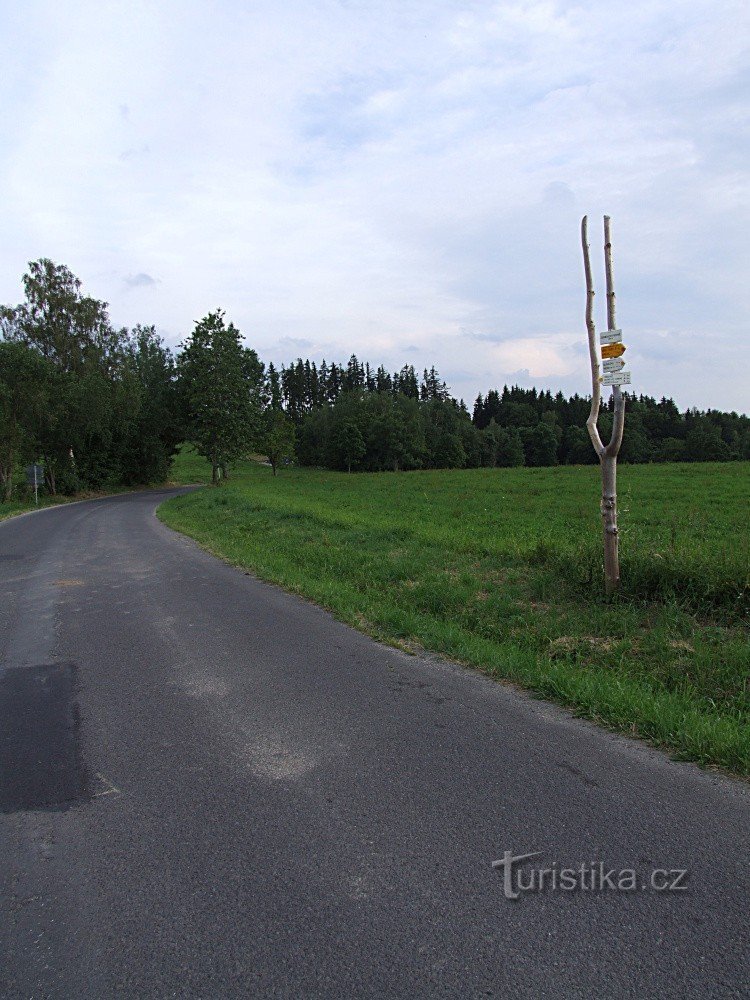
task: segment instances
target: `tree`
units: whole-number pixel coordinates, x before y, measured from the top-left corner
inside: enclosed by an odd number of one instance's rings
[[[194,330],[184,344],[177,365],[180,389],[188,437],[198,452],[210,462],[212,469],[212,484],[218,483],[220,472],[226,473],[233,462],[259,444],[262,432],[261,421],[261,398],[264,380],[264,369],[255,352],[242,346],[240,334],[232,323],[225,324],[223,311],[217,310],[196,323]]]
[[[265,415],[266,430],[262,445],[264,451],[272,468],[273,475],[276,475],[278,466],[293,458],[295,453],[295,426],[282,410],[270,409]]]
[[[175,362],[172,355],[152,326],[137,325],[129,336],[123,370],[123,382],[127,382],[126,400],[128,411],[119,422],[123,433],[116,435],[121,442],[122,479],[127,485],[162,481],[166,478],[172,458],[184,436],[184,428],[179,418],[177,403]]]
[[[526,466],[536,467],[557,465],[558,438],[554,428],[547,422],[540,421],[535,427],[521,429],[520,434],[523,445]]]
[[[500,467],[516,467],[525,465],[525,458],[523,445],[519,431],[515,428],[499,428],[496,437],[496,449],[495,464]]]
[[[296,453],[299,464],[307,466],[326,466],[327,444],[331,420],[331,409],[327,407],[313,411],[304,418],[297,432],[296,445]]]
[[[653,448],[644,428],[640,413],[631,412],[627,436],[623,440],[619,455],[619,461],[627,463],[645,463],[651,461],[653,454]]]
[[[345,403],[350,407],[349,412],[355,420],[365,442],[366,450],[360,462],[364,468],[373,471],[413,469],[421,465],[424,443],[419,413],[419,403],[415,397],[407,397],[399,393],[389,394],[373,392],[361,394],[343,394],[334,409],[337,417]]]
[[[62,371],[80,373],[95,366],[109,374],[121,359],[125,331],[115,330],[110,324],[106,303],[81,294],[81,281],[64,265],[59,265],[48,259],[42,258],[29,264],[29,269],[22,279],[27,301],[16,307],[3,307],[0,317],[4,339],[18,340],[38,350],[44,358],[52,362]]]
[[[483,430],[479,431],[483,452],[483,465],[494,467],[511,467],[522,466],[526,463],[520,432],[515,428],[500,427],[493,416]]]
[[[39,434],[53,376],[52,366],[36,351],[20,343],[0,343],[0,485],[3,491],[3,499],[7,502],[12,499],[14,472],[17,465],[26,461],[34,461],[39,457],[40,449]]]
[[[365,455],[366,449],[365,441],[356,423],[350,420],[346,420],[336,426],[332,434],[332,449],[336,462],[346,466],[347,472],[351,473],[352,465],[356,463]]]
[[[726,461],[729,457],[729,446],[722,440],[720,428],[708,419],[702,418],[687,434],[685,440],[685,458],[689,461],[699,462],[720,461]]]
[[[281,384],[278,372],[271,362],[268,367],[268,390],[270,398],[270,405],[273,410],[282,410],[282,395]]]
[[[106,303],[81,294],[81,283],[67,267],[43,258],[31,263],[23,279],[26,301],[18,306],[0,308],[0,329],[5,340],[25,345],[49,364],[53,381],[38,429],[38,442],[50,491],[72,492],[83,485],[97,487],[121,482],[122,477],[120,445],[123,430],[137,406],[130,393],[134,385],[123,370],[128,331],[114,329],[110,323]]]
[[[565,429],[563,443],[564,461],[568,464],[594,464],[597,460],[596,455],[592,450],[590,440],[586,431],[583,427],[571,425]]]
[[[433,398],[421,406],[425,421],[425,434],[429,465],[434,468],[461,468],[465,466],[467,457],[464,448],[460,431],[460,417],[455,403]]]
[[[465,456],[464,466],[468,468],[476,468],[484,465],[484,444],[482,433],[473,424],[467,414],[462,413],[458,426],[459,436]]]
[[[422,401],[428,401],[434,399],[446,400],[450,398],[448,387],[445,382],[441,379],[434,365],[430,370],[424,369],[423,374],[423,379],[419,387],[419,396]]]
[[[685,441],[679,438],[669,437],[665,437],[659,441],[654,455],[656,462],[680,462],[685,460]]]

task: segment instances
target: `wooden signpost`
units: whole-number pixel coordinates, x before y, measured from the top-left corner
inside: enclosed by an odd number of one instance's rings
[[[596,332],[593,314],[594,291],[587,234],[587,216],[582,219],[581,234],[586,285],[586,318],[592,381],[592,400],[587,429],[600,463],[602,479],[601,511],[603,522],[605,587],[607,594],[613,594],[620,584],[617,515],[616,481],[617,461],[624,431],[625,401],[620,386],[630,384],[631,374],[624,369],[625,362],[620,359],[626,348],[622,341],[622,331],[617,328],[610,227],[610,217],[604,216],[604,246],[607,312],[607,331],[600,335],[601,353],[605,374],[600,375],[599,357],[597,353]],[[605,445],[601,439],[597,424],[601,403],[601,385],[612,386],[613,406],[613,426],[609,442]]]

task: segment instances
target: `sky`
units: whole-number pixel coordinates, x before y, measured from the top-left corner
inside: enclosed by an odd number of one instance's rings
[[[456,395],[467,400],[505,383],[583,393],[590,392],[579,220],[587,213],[595,277],[597,329],[606,328],[601,216],[612,216],[617,308],[635,393],[673,397],[681,405],[750,411],[747,356],[750,348],[750,5],[744,0],[555,3],[343,0],[54,2],[0,0],[0,303],[19,303],[26,262],[44,256],[66,265],[82,280],[85,293],[108,302],[115,325],[154,324],[167,343],[176,347],[207,312],[221,307],[264,361],[346,360],[352,352],[375,365],[437,367]]]

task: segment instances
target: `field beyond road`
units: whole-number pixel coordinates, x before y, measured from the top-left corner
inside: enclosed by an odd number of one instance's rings
[[[577,713],[666,748],[676,756],[750,775],[750,645],[748,632],[750,599],[750,463],[622,466],[619,476],[622,591],[612,602],[604,599],[602,581],[598,467],[574,467],[352,474],[289,468],[274,478],[266,465],[244,462],[229,482],[170,500],[159,509],[161,519],[229,561],[324,606],[342,620],[388,643],[438,652],[573,707]],[[173,477],[177,482],[206,482],[210,469],[187,449],[176,459]]]

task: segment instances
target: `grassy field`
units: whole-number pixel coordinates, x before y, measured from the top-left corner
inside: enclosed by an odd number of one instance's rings
[[[749,464],[624,466],[619,474],[622,592],[613,602],[602,597],[598,468],[508,469],[346,475],[313,470],[287,470],[274,479],[269,468],[248,461],[230,482],[167,502],[158,516],[224,558],[325,606],[339,618],[379,638],[410,650],[421,647],[441,653],[573,707],[576,712],[669,749],[676,756],[750,775],[750,651],[747,614],[750,606]],[[188,450],[177,458],[172,478],[179,482],[207,482],[209,468]]]

